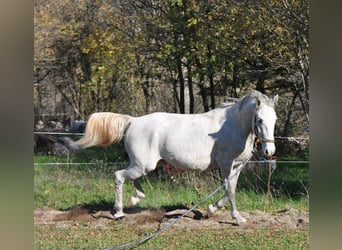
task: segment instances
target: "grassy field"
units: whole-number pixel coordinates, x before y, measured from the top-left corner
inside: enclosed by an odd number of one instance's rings
[[[114,182],[112,166],[98,165],[94,170],[92,166],[83,165],[79,166],[52,165],[54,166],[36,165],[35,170],[34,193],[35,208],[46,206],[61,210],[66,210],[84,204],[90,204],[113,203]],[[218,177],[214,172],[208,175],[188,172],[176,177],[176,181],[166,176],[166,177],[159,178],[152,174],[141,179],[142,186],[146,194],[146,198],[137,205],[143,207],[154,208],[162,206],[179,205],[190,205],[199,201],[218,187],[221,183]],[[307,188],[303,183],[293,184],[291,180],[286,183],[277,179],[278,175],[273,174],[272,198],[267,198],[266,191],[267,191],[266,180],[256,188],[252,188],[258,184],[251,184],[251,175],[242,173],[237,192],[237,202],[239,207],[246,210],[253,210],[255,209],[264,211],[286,206],[308,209],[308,200]],[[133,193],[133,187],[132,183],[128,182],[124,184],[124,205]],[[223,189],[202,205],[206,206],[216,200],[223,195]],[[291,188],[285,190],[289,184]],[[244,181],[248,178],[248,182]]]
[[[114,182],[113,177],[114,168],[122,168],[124,165],[115,165],[99,162],[95,165],[54,165],[55,162],[75,161],[75,159],[55,157],[35,157],[35,163],[49,163],[53,165],[42,165],[36,164],[34,168],[34,208],[40,208],[47,207],[62,211],[67,211],[80,206],[85,206],[97,209],[110,209],[113,203]],[[308,249],[308,228],[293,229],[275,228],[271,230],[263,228],[250,230],[228,230],[223,224],[221,228],[215,228],[205,227],[193,230],[189,229],[169,230],[162,233],[157,237],[143,245],[138,249]],[[272,212],[290,208],[307,211],[309,206],[308,181],[308,166],[301,164],[288,166],[279,164],[271,179],[271,186],[272,196],[267,196],[267,179],[264,172],[243,171],[238,184],[236,201],[240,211],[259,211]],[[152,228],[127,225],[124,221],[118,221],[104,225],[97,225],[80,221],[75,221],[69,225],[51,224],[36,224],[34,229],[35,249],[99,249],[139,239],[152,233],[157,228]],[[160,175],[157,171],[143,178],[141,182],[147,197],[136,207],[147,208],[157,208],[177,205],[190,207],[207,196],[221,184],[217,172],[197,173],[186,172],[172,178],[170,176]],[[133,192],[133,186],[130,182],[124,185],[124,205]],[[199,208],[204,209],[219,198],[223,194],[222,190]]]
[[[279,229],[267,230],[263,229],[248,231],[231,231],[223,227],[220,229],[205,228],[193,230],[189,229],[171,230],[162,233],[152,240],[138,247],[141,249],[235,249],[239,250],[244,249],[289,249],[293,250],[298,249],[309,249],[308,242],[308,229],[296,230],[291,229],[287,230]],[[154,230],[149,230],[129,227],[122,222],[120,222],[108,227],[100,227],[94,228],[87,225],[76,225],[73,227],[57,227],[54,225],[43,225],[35,226],[35,249],[101,249],[136,240],[153,232]]]

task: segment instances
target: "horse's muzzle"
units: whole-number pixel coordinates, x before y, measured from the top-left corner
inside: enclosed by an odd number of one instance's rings
[[[273,155],[274,154],[276,149],[275,146],[274,142],[264,142],[260,143],[262,144],[262,151],[265,155],[269,157]]]

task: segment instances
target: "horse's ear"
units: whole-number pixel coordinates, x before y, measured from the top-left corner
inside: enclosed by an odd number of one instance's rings
[[[259,98],[257,98],[256,101],[257,107],[261,105],[261,102]]]
[[[274,105],[277,105],[279,97],[278,94],[275,96],[274,95],[273,101]]]

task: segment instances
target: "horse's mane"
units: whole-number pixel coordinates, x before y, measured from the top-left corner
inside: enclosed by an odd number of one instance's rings
[[[250,91],[249,95],[270,106],[274,106],[274,102],[272,98],[270,98],[266,95],[261,93],[261,92],[255,90],[251,90],[253,91]]]
[[[244,96],[240,98],[226,97],[225,98],[218,108],[227,108],[231,107],[236,104],[237,104],[238,107],[236,108],[240,109],[244,104],[245,103],[252,98],[260,101],[261,102],[266,104],[267,105],[274,107],[274,101],[270,98],[267,96],[256,90],[251,90]]]
[[[225,108],[233,106],[233,105],[239,101],[239,99],[238,98],[226,97],[225,98],[223,102],[222,102],[218,108]]]
[[[253,98],[254,99],[269,106],[274,107],[274,103],[273,99],[270,98],[264,94],[256,90],[251,90],[248,94],[239,99],[239,100],[237,103],[238,106],[239,104],[239,109],[248,101]]]

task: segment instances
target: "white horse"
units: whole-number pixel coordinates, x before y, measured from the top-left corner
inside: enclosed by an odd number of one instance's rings
[[[87,124],[85,134],[81,139],[75,142],[76,148],[84,148],[94,146],[108,146],[121,140],[125,133],[124,143],[130,162],[126,168],[115,172],[115,200],[114,209],[116,218],[124,216],[123,209],[123,185],[125,181],[133,181],[136,193],[129,200],[128,205],[135,205],[146,196],[137,178],[145,175],[154,170],[161,159],[181,169],[202,171],[214,168],[219,168],[221,176],[227,180],[223,197],[208,209],[208,214],[211,215],[223,206],[229,200],[231,208],[231,216],[236,219],[238,224],[247,220],[238,213],[235,202],[235,191],[237,182],[241,169],[242,162],[251,156],[256,137],[261,141],[263,153],[269,157],[275,153],[274,136],[274,128],[276,120],[275,105],[278,99],[278,94],[273,98],[269,98],[257,91],[252,91],[231,106],[224,108],[218,108],[202,114],[187,114],[153,113],[139,117],[107,112],[93,113],[90,117]]]

